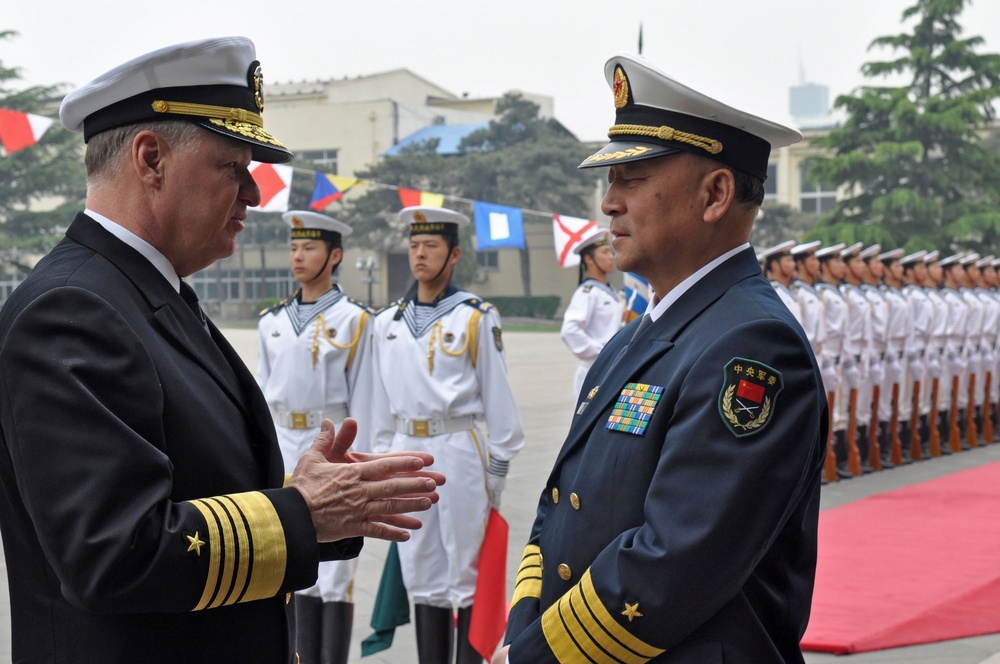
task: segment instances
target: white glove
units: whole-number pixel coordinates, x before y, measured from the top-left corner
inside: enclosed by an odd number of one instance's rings
[[[915,354],[908,359],[909,368],[912,378],[922,380],[925,369],[922,359],[917,355]]]
[[[934,353],[925,359],[927,359],[926,365],[928,374],[930,378],[940,378],[942,374],[942,367],[937,353]]]
[[[874,358],[870,363],[869,368],[869,375],[872,385],[881,387],[885,378],[885,372],[880,361]]]
[[[506,476],[495,475],[491,473],[486,473],[486,484],[489,500],[492,507],[498,510],[500,509],[501,495],[506,483]]]
[[[851,389],[856,389],[860,387],[860,372],[857,366],[852,360],[847,360],[842,367],[844,381],[847,387]]]

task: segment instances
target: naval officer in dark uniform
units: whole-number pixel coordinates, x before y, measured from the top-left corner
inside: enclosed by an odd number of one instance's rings
[[[544,664],[548,662],[802,662],[799,641],[807,625],[814,581],[820,477],[827,431],[827,414],[819,370],[805,333],[762,275],[748,238],[761,201],[769,151],[800,140],[798,132],[722,104],[680,83],[636,56],[618,55],[604,67],[617,111],[608,146],[585,160],[582,167],[611,167],[603,211],[610,217],[617,268],[644,276],[655,291],[648,327],[634,321],[611,340],[587,375],[568,435],[539,499],[537,516],[517,575],[505,644],[493,662]]]
[[[86,210],[75,217],[64,238],[7,300],[0,314],[0,516],[10,590],[13,661],[39,663],[294,662],[285,610],[289,592],[314,584],[319,560],[357,556],[363,535],[404,541],[419,522],[402,511],[431,508],[441,476],[420,469],[434,462],[429,454],[367,455],[349,451],[356,425],[349,419],[335,437],[329,420],[287,480],[267,405],[250,372],[217,328],[202,316],[193,288],[181,279],[232,253],[248,208],[260,205],[260,192],[249,172],[250,161],[285,162],[293,155],[263,128],[261,74],[252,41],[228,36],[166,47],[130,61],[66,96],[59,112],[66,128],[84,133],[88,182]]]

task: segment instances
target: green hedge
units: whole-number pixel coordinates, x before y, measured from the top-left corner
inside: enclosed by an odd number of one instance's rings
[[[545,319],[553,319],[560,303],[560,297],[554,296],[496,296],[484,298],[495,306],[503,317],[523,317]]]

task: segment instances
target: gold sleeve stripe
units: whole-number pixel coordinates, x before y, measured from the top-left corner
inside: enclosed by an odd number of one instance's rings
[[[291,473],[285,473],[283,479],[282,488],[286,488],[291,477]]]
[[[580,582],[543,613],[542,620],[543,634],[558,661],[620,662],[628,664],[642,664],[663,653],[663,649],[656,648],[635,637],[617,622],[598,597],[588,568]]]
[[[260,492],[249,492],[228,496],[238,505],[246,519],[250,532],[253,558],[252,567],[252,576],[246,593],[239,601],[251,601],[275,596],[279,591],[285,575],[287,556],[283,527],[272,503]]]
[[[221,536],[218,522],[213,511],[203,500],[196,500],[190,502],[202,515],[205,520],[207,529],[207,541],[209,552],[209,564],[205,587],[201,598],[194,610],[204,610],[215,591],[218,581],[219,570],[221,565],[222,552],[220,544]]]
[[[529,545],[525,547],[517,575],[511,605],[512,607],[520,600],[526,598],[541,598],[542,563],[540,548],[536,545]]]
[[[271,502],[258,491],[190,501],[206,519],[209,550],[209,568],[202,596],[194,611],[275,596],[281,588],[287,562],[283,528]]]

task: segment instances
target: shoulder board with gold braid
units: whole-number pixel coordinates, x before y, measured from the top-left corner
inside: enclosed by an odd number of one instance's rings
[[[293,299],[298,295],[298,290],[290,296],[281,300],[275,304],[260,311],[258,316],[262,317],[270,313],[276,313],[286,306]]]
[[[462,303],[475,308],[484,313],[495,308],[493,304],[477,298],[473,298],[462,301]]]
[[[366,311],[371,314],[378,313],[371,307],[370,307],[363,302],[349,297],[346,298],[346,300],[350,303]]]

